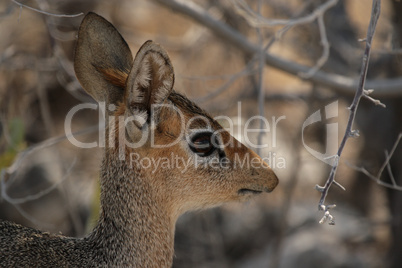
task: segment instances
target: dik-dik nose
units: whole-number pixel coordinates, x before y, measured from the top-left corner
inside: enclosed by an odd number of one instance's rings
[[[244,155],[246,156],[248,168],[243,169],[245,177],[242,185],[238,192],[239,195],[248,195],[259,194],[265,192],[269,192],[273,191],[276,187],[278,185],[279,181],[276,175],[269,165],[260,157],[257,154],[250,150]]]
[[[279,179],[278,178],[274,172],[270,167],[266,167],[264,171],[265,171],[262,175],[262,176],[267,178],[268,183],[267,190],[269,192],[273,191],[279,183]],[[264,161],[265,165],[268,165],[265,163]]]
[[[262,159],[257,155],[256,154],[252,157],[254,157],[254,164],[250,167],[251,177],[256,180],[258,181],[262,181],[263,185],[263,191],[267,192],[271,192],[275,189],[279,182],[279,180],[275,173],[269,165]]]

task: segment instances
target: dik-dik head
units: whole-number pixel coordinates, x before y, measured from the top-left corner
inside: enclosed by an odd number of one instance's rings
[[[175,213],[180,214],[187,210],[213,206],[228,201],[244,199],[259,193],[272,191],[278,183],[277,177],[268,165],[257,155],[235,139],[202,109],[182,95],[174,92],[174,71],[167,53],[156,43],[148,41],[140,48],[134,59],[127,44],[119,33],[108,21],[93,13],[88,13],[80,26],[75,56],[75,70],[78,78],[84,89],[99,102],[106,103],[108,130],[108,147],[107,154],[114,154],[112,161],[126,161],[128,165],[141,175],[136,179],[147,180],[160,195],[165,195],[174,205]]]

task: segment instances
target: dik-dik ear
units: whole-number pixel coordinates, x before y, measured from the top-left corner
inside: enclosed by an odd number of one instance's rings
[[[112,24],[100,16],[94,13],[88,13],[83,20],[80,26],[78,34],[78,39],[75,51],[74,66],[77,78],[87,93],[91,95],[96,101],[117,104],[118,101],[123,101],[125,84],[129,73],[133,63],[133,58],[130,50],[126,42]]]
[[[142,46],[136,55],[132,69],[127,80],[126,95],[126,106],[132,115],[142,117],[141,120],[136,120],[137,127],[141,128],[151,115],[152,105],[163,103],[172,91],[174,83],[174,71],[170,60],[167,54],[160,45],[151,41],[147,41]]]

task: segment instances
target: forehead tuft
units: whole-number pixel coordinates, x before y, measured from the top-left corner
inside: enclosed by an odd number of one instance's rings
[[[202,109],[196,104],[181,94],[174,91],[169,95],[169,100],[175,105],[183,112],[189,114],[200,115],[206,117],[211,120],[212,120],[211,116]]]
[[[206,118],[213,128],[217,130],[222,128],[211,116],[196,104],[192,101],[187,98],[183,95],[174,91],[169,95],[168,99],[185,114],[189,118],[195,117],[199,117],[200,116],[204,118],[204,120],[194,120],[192,126],[197,128],[198,127],[204,127],[205,124],[203,122]]]

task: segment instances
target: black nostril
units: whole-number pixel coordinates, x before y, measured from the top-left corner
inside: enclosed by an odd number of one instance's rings
[[[256,169],[252,169],[251,172],[251,176],[258,176],[259,174],[257,170]]]

